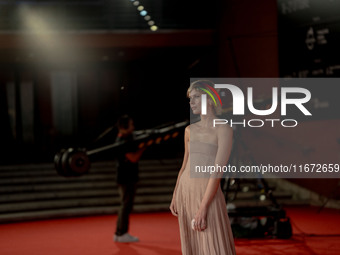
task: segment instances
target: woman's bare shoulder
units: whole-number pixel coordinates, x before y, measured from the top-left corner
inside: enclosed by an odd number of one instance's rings
[[[197,128],[197,123],[193,123],[189,124],[188,126],[186,126],[185,130],[189,132],[190,132],[191,129],[193,129]]]
[[[199,122],[195,122],[190,124],[185,128],[188,128],[190,130],[191,129],[195,129],[200,127],[200,123]]]
[[[233,134],[233,130],[230,126],[226,124],[227,125],[220,125],[216,126],[216,130],[218,134],[225,134],[223,135],[227,134],[231,135]]]
[[[185,134],[190,134],[190,129],[192,124],[189,124],[189,125],[185,127]]]

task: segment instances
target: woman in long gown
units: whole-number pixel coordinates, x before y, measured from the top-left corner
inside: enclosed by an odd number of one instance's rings
[[[201,118],[200,121],[186,127],[185,132],[185,150],[183,163],[178,175],[177,181],[170,207],[172,214],[178,217],[180,233],[182,253],[185,255],[232,255],[236,254],[232,233],[224,197],[220,187],[221,174],[199,173],[196,172],[199,167],[202,171],[204,167],[213,166],[226,166],[230,154],[232,143],[232,128],[228,125],[218,125],[213,128],[213,119],[216,119],[216,108],[213,101],[210,97],[213,93],[206,93],[212,88],[213,84],[208,81],[196,81],[190,85],[188,92],[188,96],[190,100],[190,106],[194,114],[200,114]],[[207,94],[207,106],[206,114],[201,113],[201,94]]]

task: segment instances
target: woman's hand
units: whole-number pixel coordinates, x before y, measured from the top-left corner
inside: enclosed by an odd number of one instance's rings
[[[173,196],[170,206],[171,213],[175,216],[177,217],[178,215],[177,211],[177,207],[176,202],[174,196]]]
[[[203,207],[205,208],[200,208],[197,212],[194,218],[194,225],[193,223],[194,230],[199,231],[204,231],[207,227],[207,208]]]

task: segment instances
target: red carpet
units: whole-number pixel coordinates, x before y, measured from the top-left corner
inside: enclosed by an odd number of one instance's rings
[[[20,223],[0,225],[0,255],[7,255],[79,255],[106,255],[123,254],[132,255],[136,254],[145,255],[154,255],[158,254],[171,255],[181,254],[177,220],[169,213],[152,213],[148,214],[133,214],[131,218],[131,226],[130,233],[139,237],[142,242],[131,244],[117,244],[112,241],[115,224],[116,216],[103,216],[67,219]],[[290,240],[268,239],[236,239],[236,249],[238,255],[248,255],[252,254],[271,255],[291,254],[302,255],[309,254],[328,255],[340,255],[340,210],[324,209],[319,215],[315,207],[287,208],[287,213],[293,223],[294,235]]]

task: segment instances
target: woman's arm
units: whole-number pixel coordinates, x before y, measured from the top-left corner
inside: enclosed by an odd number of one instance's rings
[[[185,149],[183,162],[177,178],[176,185],[173,194],[172,203],[171,201],[170,209],[173,215],[176,216],[177,216],[177,208],[175,198],[178,185],[180,178],[186,166],[188,159],[189,154],[188,147],[190,135],[190,128],[188,125],[185,129],[184,140],[184,145]]]
[[[220,185],[221,175],[223,173],[218,173],[209,179],[207,187],[198,211],[195,216],[195,222],[194,229],[201,231],[207,228],[207,224],[206,219],[209,206],[215,195]],[[218,148],[215,161],[215,166],[225,166],[227,163],[231,152],[232,144],[233,130],[227,125],[223,126],[219,126],[217,130]]]

